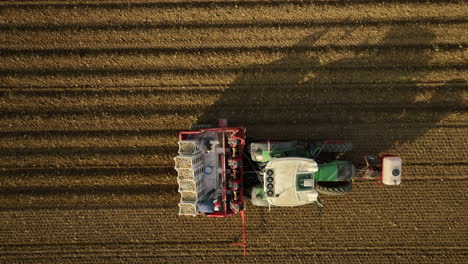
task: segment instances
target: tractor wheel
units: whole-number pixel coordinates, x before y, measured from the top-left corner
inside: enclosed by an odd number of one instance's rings
[[[332,143],[330,144],[325,144],[322,150],[322,152],[332,152],[339,153],[350,152],[352,149],[352,143]]]
[[[320,181],[316,183],[316,191],[322,194],[333,195],[343,195],[351,192],[352,190],[352,182],[350,181]]]

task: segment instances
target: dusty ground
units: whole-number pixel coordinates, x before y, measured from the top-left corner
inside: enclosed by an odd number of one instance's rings
[[[159,263],[303,262],[328,263],[468,263],[468,220],[467,216],[468,156],[468,33],[467,4],[456,1],[351,1],[329,0],[308,2],[224,1],[110,1],[11,1],[0,4],[0,262],[33,263]],[[241,250],[231,244],[240,240],[240,217],[224,219],[177,217],[178,192],[172,158],[177,152],[177,133],[196,123],[214,122],[218,117],[227,117],[233,123],[247,126],[249,135],[263,138],[311,140],[342,137],[355,143],[355,153],[351,158],[359,164],[361,152],[396,152],[404,159],[404,183],[396,187],[357,183],[352,194],[344,197],[323,197],[326,206],[325,215],[318,217],[313,207],[275,208],[271,211],[247,205],[248,256],[241,259]]]

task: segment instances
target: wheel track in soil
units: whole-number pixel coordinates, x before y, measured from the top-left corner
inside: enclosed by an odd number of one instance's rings
[[[455,2],[400,1],[371,2],[319,1],[312,4],[295,1],[287,3],[202,1],[190,4],[185,1],[123,3],[119,1],[68,4],[61,1],[27,1],[23,3],[0,3],[0,154],[0,220],[0,262],[75,262],[79,260],[95,262],[236,262],[241,252],[230,244],[240,239],[240,224],[237,217],[227,219],[185,218],[177,216],[178,195],[172,158],[176,151],[177,132],[188,128],[200,118],[208,120],[236,111],[243,113],[238,122],[247,126],[250,134],[282,139],[295,138],[306,140],[328,137],[348,139],[354,143],[356,153],[350,157],[361,166],[360,153],[384,150],[401,154],[405,162],[405,182],[396,188],[356,182],[353,194],[346,197],[324,197],[326,221],[319,219],[310,207],[264,209],[247,205],[249,255],[244,262],[272,261],[351,262],[441,262],[464,263],[468,245],[463,231],[466,227],[467,150],[467,66],[466,3]],[[281,94],[284,86],[290,93],[268,109],[279,114],[267,118],[256,116],[265,101],[246,100],[243,110],[223,98],[242,98],[243,93],[261,97],[266,91]],[[387,34],[396,28],[424,29],[409,38],[390,38]],[[312,56],[314,64],[281,59],[291,54]],[[327,100],[310,102],[300,95],[312,91]],[[389,135],[390,146],[373,135]],[[352,105],[366,103],[369,97],[376,98],[373,103],[358,107]],[[395,96],[380,96],[381,91],[395,92]],[[295,119],[284,109],[294,109]],[[333,104],[343,105],[342,109],[334,109]],[[310,37],[312,43],[302,42]]]

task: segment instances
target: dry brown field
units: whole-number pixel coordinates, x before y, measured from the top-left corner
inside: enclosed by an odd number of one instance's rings
[[[313,1],[121,0],[68,1],[62,0],[0,1],[0,263],[468,263],[468,5],[465,1],[435,0],[319,0]],[[247,126],[248,136],[275,139],[345,139],[353,142],[355,149],[351,159],[362,166],[361,153],[395,152],[404,159],[403,182],[400,186],[376,186],[369,182],[355,183],[352,194],[341,197],[322,196],[326,211],[320,218],[313,206],[265,209],[247,204],[247,256],[243,258],[241,248],[231,245],[241,240],[240,216],[223,219],[200,217],[178,217],[177,183],[172,158],[177,153],[177,133],[196,123],[212,123],[221,117],[228,118],[231,124]]]

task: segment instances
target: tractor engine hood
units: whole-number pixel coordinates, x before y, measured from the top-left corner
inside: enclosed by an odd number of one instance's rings
[[[264,190],[268,203],[275,206],[295,206],[307,204],[317,201],[317,197],[318,195],[314,187],[314,175],[318,170],[318,165],[313,159],[301,158],[272,158],[267,164],[265,168],[264,181]]]

